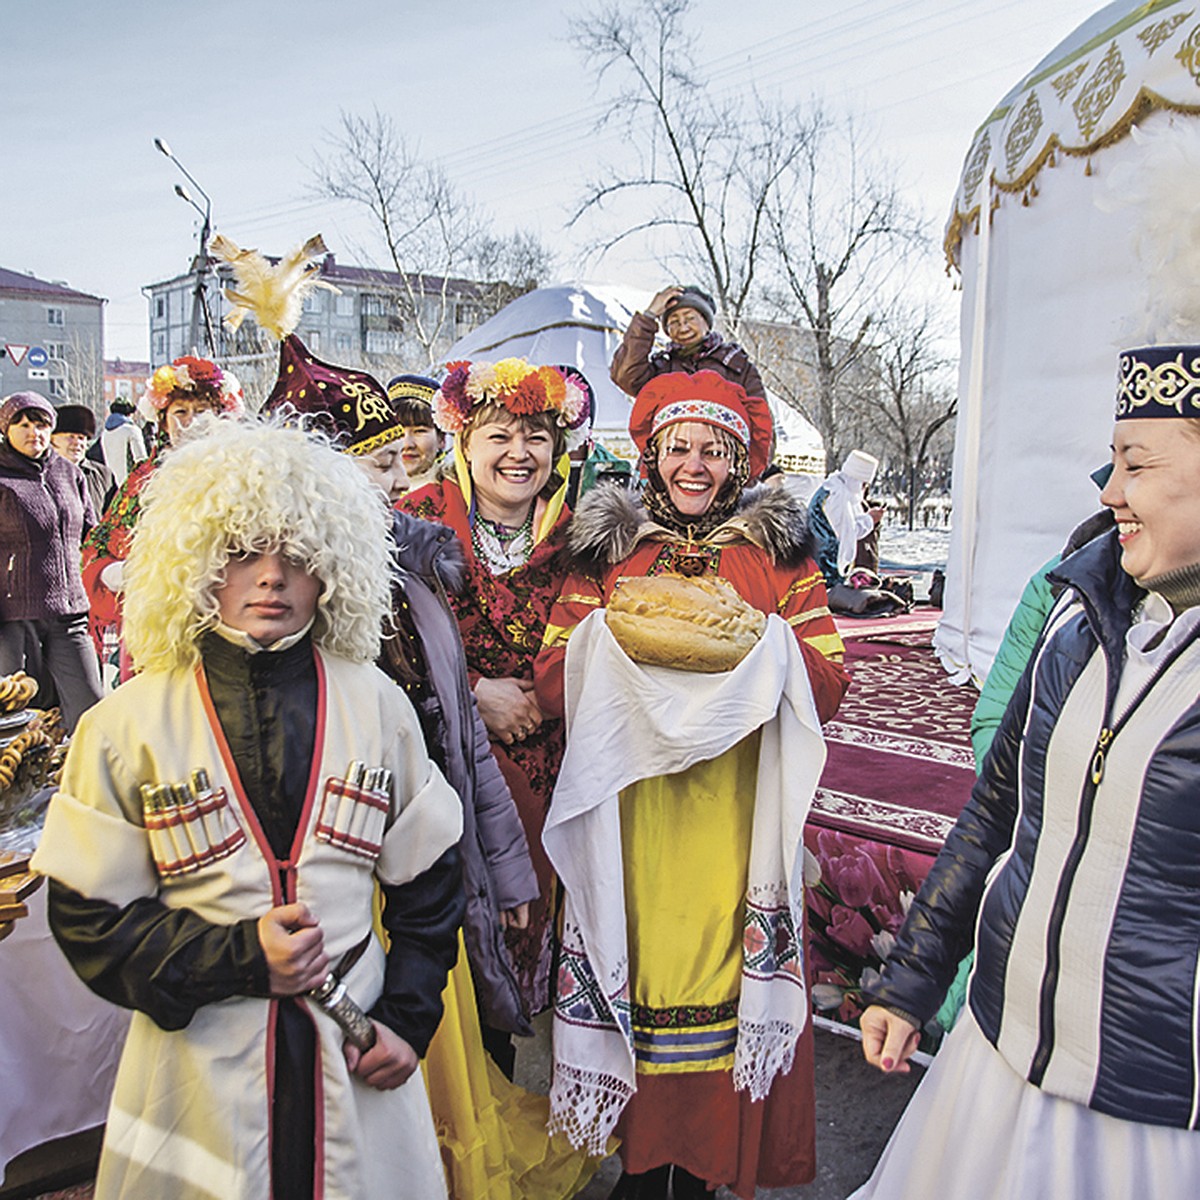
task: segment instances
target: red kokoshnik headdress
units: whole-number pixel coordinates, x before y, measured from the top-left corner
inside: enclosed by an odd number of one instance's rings
[[[653,436],[670,425],[683,422],[698,422],[724,429],[745,446],[748,454],[750,481],[757,479],[769,464],[773,437],[773,423],[770,410],[764,398],[750,395],[739,385],[709,369],[693,373],[673,372],[656,376],[642,388],[635,399],[630,419],[630,435],[644,457]]]

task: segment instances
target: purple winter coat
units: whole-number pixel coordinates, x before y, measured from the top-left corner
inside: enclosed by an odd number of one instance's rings
[[[50,449],[39,459],[32,459],[15,450],[6,438],[0,438],[0,622],[35,620],[88,612],[88,603],[80,572],[80,548],[82,536],[96,521],[81,470]]]
[[[536,899],[539,890],[522,825],[508,787],[491,752],[489,737],[478,713],[467,675],[466,661],[457,624],[446,598],[447,590],[454,591],[466,580],[461,548],[452,530],[396,511],[392,528],[399,555],[398,584],[403,588],[443,717],[443,757],[447,779],[463,800],[463,837],[460,845],[466,895],[463,934],[483,1022],[493,1028],[523,1035],[532,1034],[499,922],[499,912]]]

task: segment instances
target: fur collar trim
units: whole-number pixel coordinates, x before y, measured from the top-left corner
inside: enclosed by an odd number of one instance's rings
[[[582,499],[570,526],[568,546],[573,566],[595,575],[626,559],[643,540],[686,542],[686,538],[653,521],[638,496],[624,487],[606,484],[591,491]],[[811,555],[813,547],[804,507],[783,487],[758,486],[745,491],[733,515],[701,540],[705,544],[751,543],[763,550],[777,567],[794,567]]]

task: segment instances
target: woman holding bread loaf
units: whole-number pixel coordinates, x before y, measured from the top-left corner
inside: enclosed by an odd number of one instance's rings
[[[773,427],[766,403],[712,372],[658,376],[639,393],[630,420],[647,484],[640,500],[621,489],[598,489],[581,504],[568,538],[573,570],[553,611],[534,672],[542,711],[568,714],[569,741],[544,836],[546,849],[566,888],[562,954],[557,980],[552,1125],[594,1149],[615,1128],[625,1170],[614,1196],[687,1198],[722,1184],[750,1200],[756,1188],[802,1184],[814,1177],[812,1047],[802,941],[801,826],[825,753],[818,723],[834,715],[848,682],[801,509],[784,489],[745,489],[767,465]]]
[[[407,513],[446,525],[457,534],[466,556],[467,586],[448,597],[459,622],[472,687],[496,757],[522,819],[541,893],[530,907],[528,927],[507,929],[506,940],[529,1016],[544,1011],[550,1004],[552,870],[541,846],[542,827],[562,753],[562,721],[546,717],[533,696],[532,669],[550,610],[566,576],[563,552],[567,514],[564,504],[569,467],[568,448],[585,435],[591,411],[590,390],[580,376],[549,366],[535,367],[518,358],[498,361],[454,364],[433,399],[434,422],[453,437],[453,470],[439,482],[408,493],[396,506]],[[511,1048],[485,1030],[485,1041],[501,1065],[511,1070]]]

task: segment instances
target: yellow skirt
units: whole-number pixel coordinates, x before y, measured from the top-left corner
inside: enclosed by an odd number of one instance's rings
[[[620,813],[634,1037],[638,1073],[658,1074],[732,1069],[741,981],[745,894],[747,886],[760,735],[753,733],[716,759],[700,762],[683,772],[640,781],[621,792]]]
[[[591,1179],[601,1161],[573,1148],[563,1134],[549,1135],[546,1129],[549,1113],[549,1098],[527,1091],[508,1081],[483,1048],[473,985],[460,931],[459,959],[442,994],[446,1012],[422,1063],[451,1200],[557,1200],[575,1195]]]

